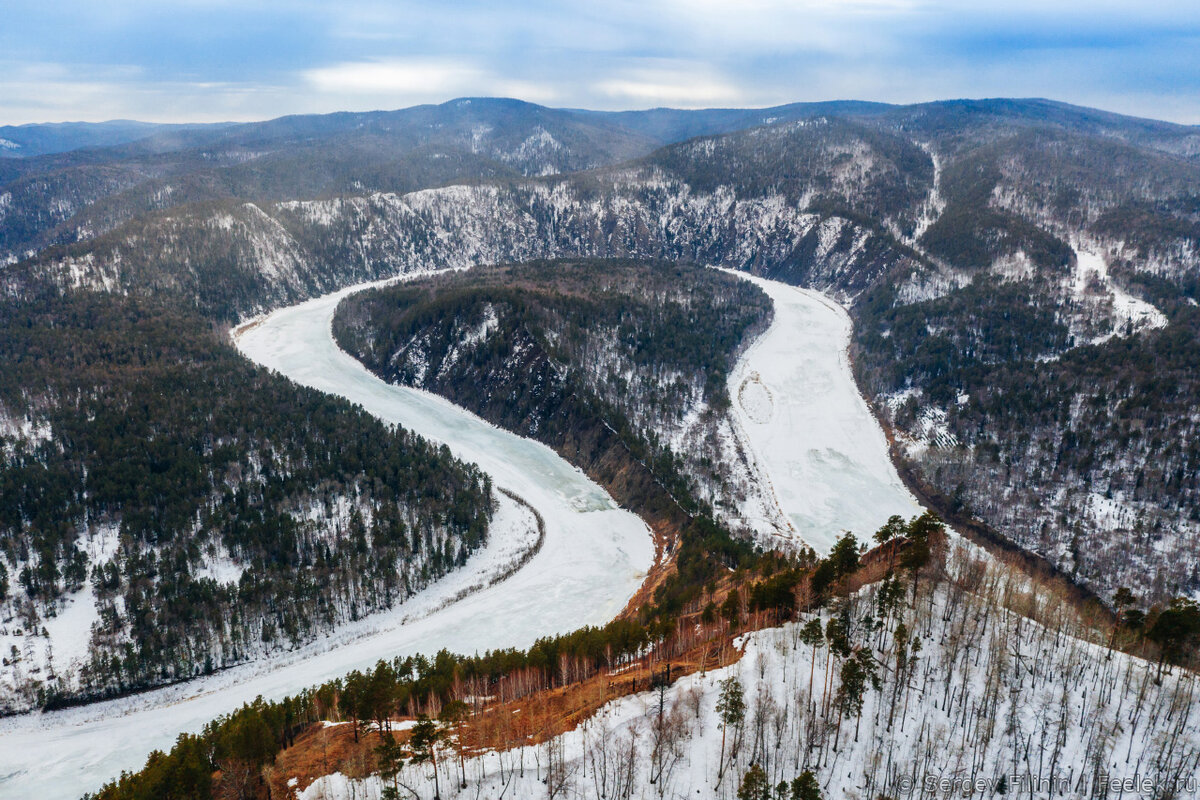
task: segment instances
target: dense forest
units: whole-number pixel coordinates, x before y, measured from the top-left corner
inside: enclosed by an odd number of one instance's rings
[[[934,486],[950,500],[955,512],[969,511],[991,522],[1022,547],[1039,552],[1107,597],[1122,585],[1144,586],[1149,598],[1159,599],[1200,589],[1194,540],[1200,525],[1200,435],[1196,410],[1200,405],[1200,315],[1192,301],[1196,285],[1145,278],[1141,288],[1169,315],[1166,327],[1134,334],[1117,320],[1117,336],[1094,338],[1081,335],[1073,309],[1027,282],[1007,282],[986,275],[945,296],[911,304],[897,303],[894,288],[884,287],[866,294],[855,307],[859,380],[880,397],[883,411],[915,446],[908,448]]]
[[[460,563],[484,541],[492,508],[490,480],[404,430],[391,429],[358,408],[252,367],[204,319],[161,302],[82,292],[60,295],[53,290],[4,302],[0,315],[0,482],[0,632],[4,637],[5,684],[0,709],[9,711],[76,698],[100,696],[208,672],[311,639],[334,626],[397,603]],[[70,606],[86,609],[83,624],[51,636],[56,616]]]
[[[729,420],[728,374],[740,352],[771,320],[770,302],[759,289],[735,277],[672,262],[592,261],[543,262],[485,268],[419,280],[350,297],[342,303],[335,318],[335,333],[341,345],[385,379],[435,391],[503,427],[545,442],[585,470],[596,474],[621,502],[639,509],[660,486],[687,514],[712,514],[748,535],[752,533],[740,517],[742,507],[758,490]],[[639,486],[632,467],[615,466],[604,442],[613,437],[654,483]]]

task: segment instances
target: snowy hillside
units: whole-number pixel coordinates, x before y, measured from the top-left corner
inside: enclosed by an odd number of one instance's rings
[[[591,798],[736,797],[752,765],[760,766],[771,789],[811,769],[825,798],[851,798],[966,795],[1071,796],[1200,797],[1200,708],[1196,675],[1178,671],[1164,675],[1159,686],[1156,665],[1073,638],[1079,631],[1065,617],[1039,625],[1005,608],[1040,606],[1052,615],[1053,603],[1005,570],[956,548],[949,567],[958,578],[920,590],[914,608],[905,597],[896,608],[880,613],[879,589],[873,586],[822,614],[746,636],[743,658],[731,667],[682,679],[664,693],[644,693],[613,702],[577,730],[536,747],[468,759],[466,787],[458,788],[458,768],[448,747],[441,763],[442,797],[489,796]],[[388,783],[376,777],[355,783],[335,774],[314,783],[298,795],[306,800],[376,800]],[[815,619],[824,629],[834,617],[848,622],[850,649],[844,658],[805,642],[801,631]],[[432,797],[431,769],[427,765],[402,769],[397,781],[422,798]],[[723,718],[717,703],[734,688],[733,679],[745,705],[744,716]],[[861,663],[878,678],[856,689],[846,665]]]

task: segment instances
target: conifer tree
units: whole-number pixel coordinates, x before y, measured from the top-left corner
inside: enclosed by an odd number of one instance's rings
[[[812,648],[812,658],[810,664],[810,678],[808,691],[810,700],[812,702],[813,679],[815,670],[815,664],[817,647],[825,641],[819,619],[814,618],[806,623],[801,629],[799,634],[800,640],[803,644],[808,645]]]
[[[437,760],[437,748],[442,738],[442,733],[435,722],[424,714],[420,714],[414,727],[409,742],[409,748],[411,752],[411,760],[413,764],[422,764],[428,762],[432,764],[435,790],[434,800],[440,799],[440,790]]]
[[[390,731],[385,733],[383,742],[375,748],[380,777],[385,781],[391,781],[392,785],[385,788],[383,800],[399,800],[399,793],[398,776],[404,765],[404,752]]]
[[[737,800],[769,800],[770,786],[765,772],[758,763],[753,763],[743,776],[742,780],[737,793]]]
[[[800,775],[793,779],[790,786],[790,800],[822,800],[819,783],[814,773],[810,770],[804,770]]]
[[[831,551],[829,559],[833,564],[836,577],[842,579],[852,574],[858,569],[860,560],[859,555],[859,544],[852,533],[846,532],[836,543]]]
[[[1173,599],[1169,607],[1160,612],[1147,633],[1147,637],[1159,645],[1160,653],[1157,678],[1160,682],[1165,661],[1177,661],[1195,645],[1200,636],[1200,605],[1184,596]]]
[[[722,735],[718,774],[718,784],[722,778],[725,766],[724,762],[727,730],[731,726],[738,727],[744,722],[746,709],[743,686],[735,674],[720,683],[720,693],[716,708],[722,727]]]

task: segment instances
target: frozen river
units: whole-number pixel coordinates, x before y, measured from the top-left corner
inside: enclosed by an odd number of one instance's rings
[[[519,494],[542,513],[547,527],[545,543],[536,557],[510,579],[452,603],[461,589],[481,583],[530,541],[529,519],[517,505],[504,502],[487,547],[463,568],[393,611],[377,614],[303,649],[183,685],[79,709],[0,720],[0,798],[74,799],[125,769],[139,768],[152,748],[168,749],[180,731],[198,731],[206,722],[260,695],[275,699],[385,657],[446,647],[459,653],[530,644],[536,637],[609,621],[634,593],[654,559],[649,532],[639,517],[619,509],[602,489],[541,444],[501,431],[439,397],[382,382],[334,345],[329,322],[339,300],[353,288],[281,310],[243,329],[236,342],[246,356],[302,384],[353,400],[371,413],[448,445],[457,457],[479,464],[499,486]],[[886,441],[853,382],[845,352],[851,325],[844,310],[819,294],[754,279],[775,302],[775,321],[738,363],[730,387],[738,422],[761,470],[797,536],[824,553],[844,529],[865,537],[892,514],[915,514],[920,508],[900,482],[888,460]]]
[[[445,649],[464,653],[531,644],[537,637],[610,621],[636,591],[654,559],[649,529],[635,514],[619,509],[605,491],[543,445],[500,430],[437,396],[385,384],[336,347],[330,335],[330,317],[346,290],[276,312],[239,335],[238,348],[251,359],[308,386],[348,398],[378,416],[448,445],[456,456],[480,465],[498,486],[517,493],[542,513],[546,527],[545,543],[533,560],[508,580],[446,605],[460,590],[484,580],[533,537],[519,507],[506,500],[488,546],[463,568],[393,611],[373,616],[305,649],[178,686],[76,709],[0,720],[0,798],[75,799],[126,769],[139,768],[152,748],[168,749],[180,732],[200,730],[211,719],[259,696],[277,698],[391,656]]]
[[[799,537],[823,556],[847,529],[864,541],[894,513],[909,517],[922,509],[899,478],[889,458],[886,438],[854,383],[847,350],[852,325],[846,311],[823,294],[744,275],[771,296],[775,311],[773,323],[742,357],[728,382],[736,418],[778,503]]]

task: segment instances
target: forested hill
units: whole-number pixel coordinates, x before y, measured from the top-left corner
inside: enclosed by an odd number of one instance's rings
[[[666,258],[741,269],[828,292],[848,304],[855,323],[860,385],[900,436],[902,456],[951,512],[972,515],[1022,547],[1036,551],[1106,598],[1126,583],[1148,604],[1200,589],[1190,570],[1200,529],[1194,497],[1197,474],[1187,419],[1129,409],[1200,406],[1185,368],[1199,353],[1184,317],[1200,254],[1200,134],[1193,128],[1136,120],[1040,101],[963,101],[900,108],[816,107],[744,131],[716,132],[666,146],[630,162],[556,176],[496,177],[402,194],[366,191],[332,198],[191,205],[149,215],[65,248],[48,250],[0,273],[3,290],[19,294],[26,280],[175,297],[227,320],[354,282],[404,271],[564,257]],[[1001,381],[1021,388],[1031,373],[1093,357],[1103,360],[1105,393],[1063,416],[1063,397],[1093,387],[1060,371],[1034,398],[990,400],[979,391],[980,368],[1007,370]],[[1168,365],[1181,379],[1159,383],[1132,379],[1145,357]],[[1134,558],[1115,563],[1115,543],[1127,543]],[[1005,410],[1017,408],[1030,426],[1004,421]],[[680,130],[702,118],[679,117]]]
[[[771,302],[758,288],[735,277],[702,268],[664,262],[567,260],[481,268],[414,281],[351,296],[340,305],[333,325],[338,342],[384,379],[434,391],[508,429],[545,442],[610,489],[620,502],[652,516],[675,504],[689,514],[711,515],[748,536],[755,533],[744,518],[770,518],[771,501],[764,496],[730,421],[726,380],[739,352],[770,322]]]
[[[413,435],[386,426],[350,404],[295,384],[248,364],[205,319],[158,301],[92,293],[47,291],[0,303],[0,497],[0,713],[184,679],[295,646],[352,619],[393,605],[455,566],[484,541],[492,507],[490,482],[477,471]]]
[[[898,434],[904,460],[950,510],[975,517],[1015,543],[1039,553],[1107,599],[1126,583],[1148,604],[1200,589],[1191,567],[1199,534],[1191,412],[1200,403],[1186,370],[1200,352],[1186,318],[1200,259],[1200,130],[1038,100],[947,101],[902,107],[828,103],[754,111],[591,113],[547,109],[511,101],[475,100],[392,113],[290,119],[110,149],[0,163],[0,233],[14,237],[0,291],[16,296],[39,284],[166,297],[228,322],[353,282],[413,270],[567,257],[665,258],[741,269],[828,292],[847,304],[855,321],[860,385]],[[1162,366],[1172,379],[1155,381],[1139,373],[1146,362]],[[1063,404],[1077,393],[1090,398],[1076,407]],[[1118,561],[1118,543],[1133,556]]]

